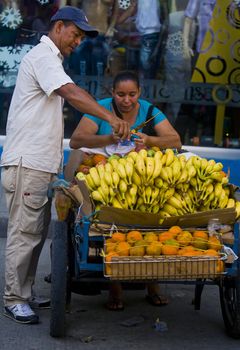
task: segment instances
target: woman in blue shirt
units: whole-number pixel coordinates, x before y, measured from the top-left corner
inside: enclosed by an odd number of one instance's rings
[[[117,117],[121,117],[129,123],[132,130],[146,120],[149,115],[153,116],[159,113],[152,121],[152,131],[151,128],[146,133],[141,130],[135,134],[139,137],[134,139],[136,145],[157,146],[162,149],[169,148],[181,148],[181,143],[179,135],[171,125],[164,114],[158,108],[154,107],[147,101],[140,99],[141,90],[138,77],[132,72],[127,71],[118,73],[113,82],[112,98],[107,98],[97,102],[107,109],[113,112]],[[96,117],[86,114],[82,118],[74,132],[70,140],[70,147],[76,149],[83,147],[86,148],[95,148],[104,147],[113,144],[117,144],[119,140],[118,136],[114,134],[110,124]],[[123,310],[122,288],[120,282],[115,281],[110,284],[109,300],[106,307],[110,310]],[[146,299],[152,304],[156,306],[166,305],[168,301],[166,297],[160,296],[159,285],[156,283],[149,283],[147,286],[147,294]],[[149,114],[149,108],[151,108],[151,114]]]
[[[117,116],[127,121],[128,121],[132,130],[147,119],[149,109],[151,105],[148,101],[140,99],[141,91],[139,80],[135,73],[128,71],[118,73],[113,81],[112,98],[106,98],[97,102],[110,111],[111,111]],[[83,147],[91,148],[102,147],[118,143],[119,139],[114,133],[110,125],[106,122],[96,117],[86,114],[85,113],[80,121],[71,138],[70,143],[71,148],[76,149]],[[157,146],[161,149],[170,148],[181,148],[181,143],[179,135],[169,122],[164,114],[155,106],[151,112],[152,117],[159,112],[160,112],[153,120],[153,131],[150,136],[140,130],[136,135],[139,137],[135,139],[136,144],[143,144],[146,146]]]

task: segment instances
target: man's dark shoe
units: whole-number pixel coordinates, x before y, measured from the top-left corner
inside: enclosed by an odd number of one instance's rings
[[[28,304],[14,304],[16,305],[9,306],[5,306],[4,309],[4,314],[5,316],[10,318],[16,322],[24,324],[35,324],[39,323],[39,318],[30,307]]]

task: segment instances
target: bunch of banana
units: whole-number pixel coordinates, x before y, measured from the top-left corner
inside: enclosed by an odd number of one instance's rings
[[[175,156],[173,150],[167,148],[165,152],[157,151],[152,155],[144,149],[137,152],[133,151],[123,158],[117,158],[111,157],[105,165],[101,164],[95,167],[90,168],[89,174],[85,175],[81,173],[76,174],[79,179],[85,179],[87,186],[96,205],[102,204],[124,209],[139,210],[145,212],[159,213],[162,218],[172,216],[196,212],[196,211],[235,207],[236,211],[236,218],[240,217],[240,204],[231,197],[228,182],[228,176],[222,172],[223,165],[212,160],[209,160],[195,156],[190,157],[188,161],[184,155]]]

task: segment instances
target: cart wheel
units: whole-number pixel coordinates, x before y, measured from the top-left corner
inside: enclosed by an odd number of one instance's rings
[[[220,298],[222,313],[223,318],[227,334],[233,338],[240,338],[240,277],[226,277],[223,281],[222,285],[219,286]]]
[[[67,224],[64,222],[58,222],[57,221],[52,244],[52,259],[51,266],[52,264],[51,275],[51,309],[50,332],[51,337],[65,337],[65,319],[67,287],[67,263],[68,259],[67,234]]]

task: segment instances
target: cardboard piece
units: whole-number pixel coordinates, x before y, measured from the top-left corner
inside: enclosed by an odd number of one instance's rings
[[[102,206],[99,215],[99,221],[106,223],[113,223],[117,225],[141,226],[148,227],[152,227],[156,226],[161,227],[170,227],[174,225],[178,225],[182,227],[202,227],[207,226],[210,219],[214,218],[218,218],[222,224],[233,224],[235,220],[236,213],[234,208],[218,209],[179,216],[175,216],[164,219],[163,223],[161,225],[159,224],[160,216],[157,214],[149,213],[145,213],[140,211],[134,210],[130,210],[115,208],[114,207]]]

